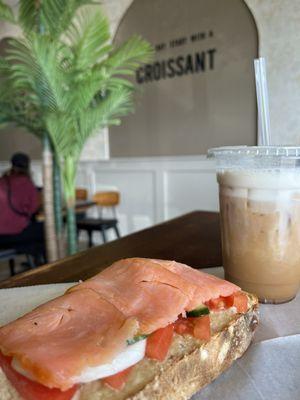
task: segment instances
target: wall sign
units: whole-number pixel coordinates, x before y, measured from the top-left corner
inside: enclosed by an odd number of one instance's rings
[[[138,70],[134,79],[137,86],[136,109],[134,114],[124,119],[121,126],[110,128],[110,148],[112,157],[178,155],[192,155],[205,153],[209,147],[222,145],[243,144],[256,144],[256,111],[255,88],[253,70],[253,59],[257,57],[258,47],[257,29],[251,13],[242,0],[135,0],[129,8],[118,28],[115,39],[116,44],[121,43],[133,34],[140,34],[152,43],[156,51],[154,60]]]
[[[216,48],[212,48],[200,52],[196,52],[193,54],[179,55],[175,57],[171,57],[166,60],[156,61],[152,64],[148,64],[138,69],[136,75],[136,82],[139,84],[146,83],[166,79],[178,77],[186,75],[199,73],[214,69]],[[157,46],[156,47],[156,51],[160,51],[164,49],[166,45],[162,44]],[[182,44],[186,42],[186,38],[181,38],[179,44],[182,40]],[[175,41],[171,41],[169,45],[173,48],[172,43]],[[210,31],[210,35],[212,36],[214,32]]]

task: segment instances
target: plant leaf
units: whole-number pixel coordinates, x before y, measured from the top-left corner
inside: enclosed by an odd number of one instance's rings
[[[39,25],[40,25],[39,12],[39,4],[40,3],[35,0],[20,0],[19,3],[19,9],[18,20],[25,34],[31,33],[33,31],[38,31]]]
[[[13,63],[12,68],[12,78],[15,82],[15,87],[21,89],[35,93],[39,99],[42,109],[47,110],[60,109],[64,107],[64,87],[67,81],[67,76],[60,64],[61,52],[61,48],[57,43],[53,42],[47,37],[33,35],[31,40],[11,40],[11,47],[8,51],[7,59]]]
[[[43,0],[41,6],[41,18],[45,27],[46,32],[54,39],[57,39],[69,26],[75,14],[80,7],[91,4],[97,4],[90,0]]]
[[[105,64],[108,69],[112,70],[116,73],[128,75],[132,74],[142,63],[146,63],[150,61],[153,57],[154,51],[151,45],[145,40],[138,36],[133,36],[117,49],[111,53]]]
[[[75,62],[74,68],[78,70],[84,70],[93,67],[96,62],[107,55],[112,48],[108,42],[110,38],[110,34],[108,20],[99,9],[95,12],[94,10],[82,10],[75,19],[66,34],[67,37],[73,50]]]
[[[61,112],[52,112],[48,114],[46,120],[47,128],[57,152],[63,157],[72,154],[72,157],[79,158],[80,154],[87,139],[99,129],[105,126],[118,123],[120,117],[126,115],[133,109],[132,96],[132,91],[120,87],[119,89],[107,94],[107,96],[98,103],[91,107],[71,113]]]
[[[7,22],[15,24],[16,22],[13,12],[10,6],[4,3],[2,2],[4,1],[0,1],[0,20],[3,20]]]
[[[137,67],[151,59],[153,50],[149,43],[137,36],[130,39],[114,51],[110,41],[110,33],[107,19],[99,10],[79,8],[83,5],[90,4],[89,0],[20,0],[19,20],[24,32],[23,39],[11,39],[6,55],[0,61],[0,70],[5,75],[1,83],[2,89],[0,95],[0,122],[10,121],[26,127],[37,134],[46,130],[49,134],[59,159],[65,162],[71,159],[73,163],[78,159],[87,139],[102,127],[120,123],[120,119],[132,111],[134,85],[124,77],[133,75]]]

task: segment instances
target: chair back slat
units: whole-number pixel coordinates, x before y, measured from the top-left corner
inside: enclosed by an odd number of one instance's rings
[[[120,193],[116,191],[108,191],[104,192],[99,192],[95,193],[93,197],[93,201],[99,206],[104,207],[112,207],[117,206],[120,202]]]

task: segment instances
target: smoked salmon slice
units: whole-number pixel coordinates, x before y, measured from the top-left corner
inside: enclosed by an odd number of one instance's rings
[[[175,321],[178,317],[185,309],[190,300],[189,296],[197,289],[179,276],[155,263],[150,260],[137,258],[135,259],[126,259],[117,262],[94,277],[78,285],[69,289],[69,292],[74,292],[83,288],[88,288],[94,290],[128,317],[135,316],[139,322],[141,334],[148,334]]]
[[[83,287],[95,290],[122,312],[128,317],[135,316],[139,321],[141,333],[148,334],[177,320],[178,316],[185,311],[191,310],[211,299],[221,296],[228,296],[241,289],[235,285],[174,261],[158,260],[139,258],[131,258],[118,261],[94,277],[68,290],[78,290]]]
[[[85,289],[66,294],[40,306],[31,312],[0,329],[0,349],[4,355],[13,357],[32,379],[50,388],[58,388],[65,391],[74,385],[73,378],[81,373],[84,368],[109,362],[127,346],[127,340],[132,338],[138,332],[138,324],[136,319],[128,319],[110,303],[103,299],[94,290]]]
[[[197,286],[197,290],[193,297],[191,302],[190,302],[188,310],[194,309],[197,305],[202,304],[209,300],[217,298],[221,296],[227,297],[236,292],[241,290],[238,286],[232,283],[214,276],[192,268],[184,264],[173,261],[159,260],[152,260],[168,270],[173,272],[179,275],[184,279],[193,284]]]

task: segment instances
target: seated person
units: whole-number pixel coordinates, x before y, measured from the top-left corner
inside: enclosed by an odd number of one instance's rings
[[[39,194],[32,181],[30,175],[30,159],[26,154],[20,153],[15,153],[11,159],[12,168],[0,178],[0,248],[14,248],[20,253],[24,250],[33,256],[37,265],[42,262],[37,260],[44,252],[44,243],[43,224],[35,221],[33,216],[37,212],[39,205]]]

